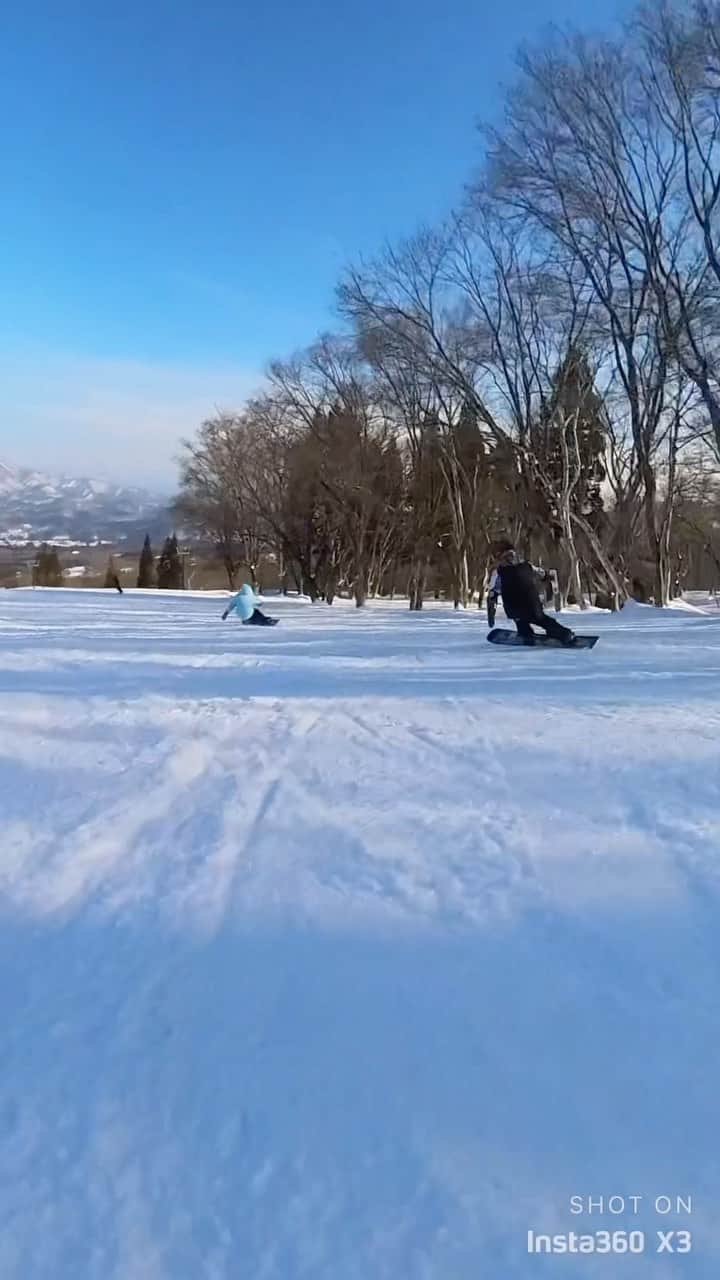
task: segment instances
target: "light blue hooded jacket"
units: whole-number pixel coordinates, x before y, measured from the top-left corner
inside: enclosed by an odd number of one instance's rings
[[[239,616],[242,622],[247,621],[252,615],[259,603],[254,594],[252,587],[248,584],[244,584],[239,592],[231,601],[227,610],[228,615],[234,612]]]

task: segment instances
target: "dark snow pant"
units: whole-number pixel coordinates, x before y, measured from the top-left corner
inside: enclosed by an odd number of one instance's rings
[[[534,643],[535,638],[532,628],[533,624],[544,630],[547,636],[562,641],[570,640],[573,633],[567,628],[563,626],[553,618],[541,611],[529,617],[515,619],[515,623],[518,634],[530,644]]]
[[[255,625],[268,626],[273,625],[274,621],[262,613],[259,609],[255,608],[252,615],[244,621],[243,625]]]
[[[490,628],[494,628],[496,614],[497,602],[497,595],[493,592],[489,592],[487,598],[487,615],[488,625]]]

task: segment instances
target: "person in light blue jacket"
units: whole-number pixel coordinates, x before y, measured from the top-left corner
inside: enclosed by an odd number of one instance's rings
[[[224,621],[232,613],[236,614],[244,625],[257,625],[270,626],[277,624],[277,619],[270,618],[261,612],[257,605],[257,601],[252,588],[249,584],[244,584],[240,591],[233,598],[222,616]]]

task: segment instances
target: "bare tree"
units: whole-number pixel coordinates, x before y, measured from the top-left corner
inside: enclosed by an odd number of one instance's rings
[[[669,587],[664,534],[657,521],[658,495],[654,460],[657,438],[665,427],[666,389],[671,357],[667,330],[648,262],[648,244],[654,239],[672,200],[676,156],[659,145],[632,59],[619,44],[568,37],[559,44],[522,57],[520,80],[509,101],[506,128],[491,137],[492,188],[507,207],[531,222],[583,273],[583,285],[593,302],[593,321],[607,333],[609,355],[623,397],[628,431],[636,453],[642,488],[645,533],[655,565],[654,601],[659,605],[667,602]]]
[[[181,460],[180,490],[173,507],[181,517],[212,542],[227,574],[229,588],[234,591],[238,570],[243,563],[250,570],[253,586],[257,586],[259,561],[268,544],[266,529],[253,495],[250,474],[253,464],[251,442],[244,418],[236,416],[221,415],[202,424],[195,441],[184,442]]]
[[[718,589],[720,585],[720,466],[707,449],[697,448],[679,465],[676,480],[677,506],[677,527],[684,546],[678,552],[678,560],[684,560],[685,573],[692,576],[697,585]]]
[[[476,561],[484,539],[479,531],[489,510],[488,424],[499,438],[505,435],[478,394],[472,355],[457,313],[457,293],[449,277],[451,242],[447,230],[423,234],[397,252],[390,249],[375,263],[365,264],[347,275],[339,291],[341,311],[353,324],[359,347],[374,370],[382,403],[395,423],[408,459],[409,488],[407,532],[411,608],[421,608],[427,574],[439,548],[447,559],[455,603],[467,603],[471,593],[471,578],[478,576]]]
[[[277,400],[305,440],[304,449],[313,459],[313,472],[337,531],[337,554],[330,558],[335,580],[342,565],[358,607],[365,603],[383,546],[388,544],[401,519],[396,460],[391,455],[393,435],[365,363],[353,342],[327,335],[289,364],[278,362],[271,366],[270,378]]]
[[[663,1],[636,13],[619,40],[557,35],[536,51],[523,53],[502,128],[489,131],[486,165],[457,215],[346,273],[337,293],[346,333],[324,335],[296,356],[269,366],[269,391],[236,417],[207,423],[184,457],[179,510],[215,542],[232,584],[239,562],[254,567],[264,546],[314,599],[351,591],[359,607],[375,591],[407,581],[411,608],[421,608],[431,574],[459,606],[482,591],[493,547],[503,536],[524,542],[530,554],[559,568],[562,598],[583,603],[592,588],[622,604],[633,576],[651,577],[655,604],[669,600],[692,519],[705,531],[713,522],[686,497],[695,441],[720,451],[720,9],[718,0],[696,0],[676,9]]]
[[[713,444],[720,457],[720,385],[718,381],[720,278],[720,6],[716,3],[695,3],[691,9],[672,7],[664,2],[640,10],[632,27],[640,40],[640,82],[647,98],[649,119],[657,150],[674,159],[674,204],[645,233],[645,247],[672,352],[687,376],[695,383],[709,418]]]

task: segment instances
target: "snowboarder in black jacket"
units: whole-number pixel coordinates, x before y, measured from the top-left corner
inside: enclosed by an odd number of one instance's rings
[[[570,645],[574,639],[574,633],[544,612],[538,588],[538,576],[547,577],[544,571],[535,569],[528,561],[520,560],[514,548],[508,546],[501,556],[490,586],[491,591],[500,592],[507,617],[515,622],[518,634],[528,646],[536,643],[532,625],[538,626],[550,637],[557,639],[563,644]]]

